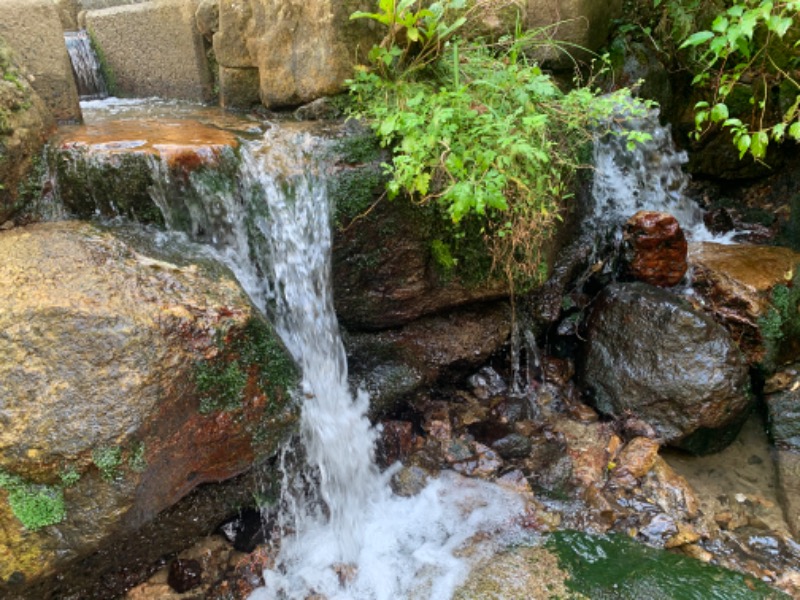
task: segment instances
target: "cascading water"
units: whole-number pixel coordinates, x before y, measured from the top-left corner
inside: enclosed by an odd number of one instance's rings
[[[106,83],[102,75],[98,58],[92,47],[90,38],[85,30],[80,30],[73,32],[65,32],[65,41],[72,67],[79,94],[81,100],[92,100],[106,98],[108,94]]]
[[[220,259],[229,266],[258,306],[268,314],[304,374],[297,398],[301,406],[301,435],[306,464],[300,472],[285,472],[279,524],[282,534],[276,568],[264,574],[266,586],[252,594],[252,600],[303,599],[316,592],[331,600],[418,598],[449,599],[469,571],[469,561],[455,555],[469,544],[471,561],[481,559],[493,544],[519,532],[516,523],[525,510],[525,501],[514,490],[444,472],[415,497],[395,497],[389,484],[394,469],[381,474],[373,458],[376,433],[366,416],[368,397],[364,392],[353,394],[348,383],[346,356],[333,306],[331,283],[331,219],[323,166],[312,164],[308,156],[319,140],[288,127],[272,127],[260,141],[243,143],[238,187],[208,185],[192,174],[191,182],[205,196],[202,206],[191,207],[189,225],[170,209],[157,185],[151,191],[169,226],[193,232],[214,230],[211,241]],[[165,164],[154,159],[152,166],[162,179],[169,176]],[[490,541],[473,540],[480,532],[491,533]],[[295,451],[289,446],[283,456]]]
[[[685,192],[689,181],[681,166],[689,160],[686,153],[675,148],[669,126],[660,125],[658,109],[653,109],[644,116],[621,118],[611,124],[612,131],[595,140],[593,158],[595,169],[592,193],[594,201],[594,211],[591,219],[593,226],[602,231],[616,229],[618,233],[622,224],[639,210],[665,211],[675,216],[689,239],[696,241],[711,240],[724,241],[709,232],[703,223],[702,210]],[[627,138],[620,133],[633,130],[648,133],[652,138],[629,147]]]

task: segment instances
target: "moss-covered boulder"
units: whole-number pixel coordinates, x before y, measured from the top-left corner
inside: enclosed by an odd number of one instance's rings
[[[42,101],[31,86],[23,69],[17,62],[11,49],[0,36],[0,224],[11,217],[30,200],[25,193],[25,183],[33,173],[35,164],[40,154],[47,135],[52,129],[54,124],[49,112]]]
[[[14,229],[0,234],[0,331],[0,525],[0,596],[4,589],[39,598],[57,572],[68,572],[73,564],[148,527],[156,517],[203,484],[227,480],[250,469],[254,462],[271,456],[296,418],[286,392],[295,381],[295,367],[270,329],[226,270],[211,265],[143,254],[118,236],[78,222],[61,222]],[[172,543],[179,544],[189,541],[180,533]],[[142,559],[126,548],[130,561]],[[84,574],[88,586],[96,575]],[[217,518],[224,516],[225,507],[218,507]],[[216,524],[205,521],[206,533]]]

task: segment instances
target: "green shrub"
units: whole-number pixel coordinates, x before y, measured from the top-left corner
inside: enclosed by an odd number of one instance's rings
[[[796,343],[800,338],[800,264],[795,266],[788,278],[787,285],[779,284],[774,287],[771,294],[771,305],[767,312],[759,321],[760,332],[766,348],[766,354],[763,363],[768,370],[773,369],[780,360],[782,348],[785,343]]]
[[[538,38],[535,32],[522,32],[494,44],[458,41],[455,34],[470,16],[461,0],[437,1],[424,8],[415,0],[379,0],[377,13],[355,13],[352,18],[369,18],[387,26],[387,37],[370,52],[371,66],[358,68],[348,87],[354,99],[353,115],[369,121],[384,147],[392,148],[392,161],[384,166],[390,199],[402,194],[419,204],[438,203],[456,230],[467,217],[477,216],[482,222],[479,233],[484,238],[496,269],[506,276],[512,288],[526,288],[543,277],[541,251],[570,198],[576,169],[587,166],[579,160],[593,136],[612,116],[641,114],[648,104],[634,99],[626,89],[605,95],[587,84],[566,92],[528,56]],[[626,134],[631,144],[647,136],[636,132]],[[451,22],[447,21],[454,14],[463,15]]]

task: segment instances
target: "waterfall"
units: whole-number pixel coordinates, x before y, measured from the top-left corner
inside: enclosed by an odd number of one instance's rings
[[[688,160],[686,152],[676,150],[669,126],[662,126],[659,122],[659,112],[655,108],[644,116],[635,118],[621,118],[610,125],[612,131],[595,139],[593,160],[595,168],[592,193],[594,201],[594,212],[590,218],[594,227],[601,231],[617,229],[629,218],[639,210],[649,210],[669,212],[677,219],[689,239],[699,241],[712,239],[713,235],[708,231],[703,222],[701,208],[684,193],[690,180],[681,168]],[[627,138],[619,134],[633,130],[650,134],[650,139],[629,147]]]
[[[282,535],[275,568],[264,573],[266,586],[253,592],[251,600],[304,599],[316,593],[330,600],[389,600],[418,597],[449,600],[473,563],[486,557],[495,545],[519,533],[518,520],[525,510],[525,500],[515,491],[448,472],[442,473],[414,497],[398,497],[391,492],[390,478],[399,466],[381,474],[373,458],[377,433],[367,418],[368,398],[364,392],[353,392],[348,384],[346,356],[333,306],[331,278],[331,219],[324,164],[309,157],[323,155],[319,140],[288,125],[271,127],[259,141],[243,141],[238,185],[211,185],[192,174],[189,182],[205,197],[201,206],[191,206],[189,218],[169,209],[165,194],[170,186],[154,186],[151,192],[169,227],[178,228],[213,245],[217,257],[229,266],[258,307],[265,311],[302,371],[302,383],[295,397],[301,408],[301,451],[288,445],[282,453],[283,487],[278,520]],[[167,167],[155,157],[151,166],[162,179],[170,176]],[[469,557],[457,557],[467,546]]]
[[[92,46],[90,38],[85,30],[73,32],[65,32],[65,41],[72,67],[79,94],[81,100],[92,100],[106,98],[108,94],[105,82],[101,73],[99,60]]]

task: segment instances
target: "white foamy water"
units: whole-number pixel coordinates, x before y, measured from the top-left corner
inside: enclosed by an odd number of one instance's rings
[[[595,169],[592,193],[594,204],[593,222],[598,228],[607,230],[619,227],[639,210],[663,211],[672,214],[678,221],[689,240],[726,242],[730,236],[716,236],[708,231],[703,221],[703,213],[699,206],[685,194],[689,179],[681,168],[688,160],[686,152],[676,150],[669,126],[660,125],[657,110],[652,110],[645,117],[621,119],[611,127],[618,133],[627,130],[643,131],[652,135],[650,140],[636,143],[632,148],[627,148],[627,140],[624,136],[609,134],[595,140],[593,158]]]
[[[364,392],[353,394],[348,385],[346,356],[333,306],[331,278],[331,216],[324,178],[312,173],[306,160],[292,161],[292,154],[307,143],[276,144],[274,140],[267,144],[252,146],[244,158],[245,181],[263,191],[268,210],[253,220],[266,245],[269,260],[264,269],[272,287],[267,304],[279,333],[302,370],[301,399],[301,434],[310,475],[302,481],[318,480],[318,489],[311,495],[287,483],[284,490],[284,511],[279,520],[285,532],[275,569],[264,573],[266,586],[252,594],[251,599],[301,599],[318,592],[331,599],[449,598],[468,571],[467,563],[453,553],[478,532],[510,528],[515,515],[522,511],[522,500],[500,488],[450,475],[439,478],[413,499],[392,496],[386,475],[381,475],[374,461],[375,432],[367,418],[368,398]],[[273,177],[277,165],[284,172],[283,179]],[[322,506],[312,499],[321,498]]]

